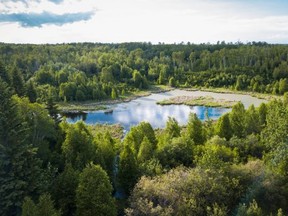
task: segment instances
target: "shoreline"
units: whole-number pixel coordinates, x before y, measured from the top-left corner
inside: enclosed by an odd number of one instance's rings
[[[179,89],[179,90],[192,91],[210,92],[222,94],[230,94],[249,95],[249,96],[270,101],[274,99],[280,99],[282,96],[267,94],[259,93],[242,91],[238,91],[222,88],[214,88],[214,89],[202,87],[196,88],[185,88],[181,87],[177,88],[173,88],[168,86],[163,86],[157,85],[145,91],[145,90],[129,93],[124,96],[120,96],[120,98],[113,100],[111,99],[99,101],[94,101],[72,102],[65,103],[63,102],[57,103],[60,111],[64,113],[85,113],[91,111],[95,111],[111,109],[114,110],[110,106],[121,103],[127,103],[138,98],[148,96],[152,94],[159,93],[167,92]],[[204,103],[200,103],[188,101],[180,103],[176,102],[169,101],[173,98],[166,100],[157,102],[157,104],[162,105],[178,105],[182,104],[192,106],[200,106],[217,107],[230,108],[234,106],[229,103],[236,102],[238,101],[231,101],[227,100],[229,104],[223,104],[217,104],[217,98],[215,104],[214,101],[208,101]],[[221,103],[226,101],[225,100],[221,101]]]
[[[127,103],[138,98],[148,96],[152,94],[167,92],[176,89],[168,86],[160,86],[156,85],[158,86],[154,86],[146,91],[142,91],[131,93],[114,100],[110,99],[101,101],[91,101],[75,102],[71,102],[65,103],[63,102],[57,103],[59,110],[64,113],[84,113],[88,111],[95,111],[111,109],[111,105],[113,105],[121,103]]]
[[[189,91],[199,91],[216,93],[231,94],[248,95],[259,99],[263,99],[269,101],[273,100],[274,99],[279,99],[283,96],[279,95],[275,95],[262,93],[246,91],[240,91],[223,88],[208,88],[202,87],[188,88],[184,88],[182,87],[178,89]]]

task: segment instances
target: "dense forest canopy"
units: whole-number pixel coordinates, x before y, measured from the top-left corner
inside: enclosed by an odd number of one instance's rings
[[[47,45],[28,45],[0,44],[0,215],[46,216],[75,215],[87,216],[98,215],[208,215],[212,216],[237,215],[275,215],[279,216],[288,214],[288,68],[288,45],[270,45],[265,43],[229,44],[222,42],[214,45],[208,44],[196,45],[192,44],[154,45],[147,43],[107,44],[94,44],[90,43]],[[164,129],[153,129],[149,122],[143,122],[131,128],[123,139],[115,136],[111,128],[99,130],[80,121],[74,124],[70,124],[60,117],[56,101],[76,101],[114,99],[128,91],[147,88],[154,84],[163,84],[182,87],[219,87],[284,95],[279,99],[256,107],[252,105],[246,110],[241,102],[233,106],[232,110],[215,121],[208,118],[201,122],[195,113],[190,115],[186,126],[179,126],[177,119],[169,118]]]
[[[48,45],[30,45],[0,44],[0,54],[1,68],[5,67],[7,74],[1,73],[1,77],[9,83],[19,95],[27,95],[32,101],[45,102],[50,95],[57,101],[71,101],[100,100],[108,98],[115,99],[120,95],[133,90],[147,88],[152,84],[160,84],[185,87],[223,87],[238,90],[245,90],[264,93],[283,94],[288,90],[288,45],[271,45],[264,42],[256,42],[244,44],[240,42],[227,44],[223,41],[216,44],[162,44],[154,45],[150,43],[95,44],[91,43],[83,43]]]

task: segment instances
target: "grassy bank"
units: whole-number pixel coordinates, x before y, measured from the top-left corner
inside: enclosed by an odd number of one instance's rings
[[[281,99],[282,96],[270,94],[266,94],[262,93],[247,91],[239,91],[231,89],[223,88],[212,88],[198,87],[196,88],[181,88],[181,89],[189,91],[199,91],[197,90],[203,91],[217,93],[235,94],[248,95],[249,95],[256,98],[260,99],[264,99],[265,100],[270,101],[274,99]]]
[[[108,109],[111,105],[119,103],[128,102],[137,98],[141,97],[148,96],[153,93],[157,93],[169,91],[173,89],[173,88],[163,85],[154,85],[149,88],[150,89],[144,90],[139,90],[131,92],[128,92],[124,95],[120,95],[117,99],[113,100],[111,99],[99,101],[92,101],[72,102],[59,102],[58,105],[59,109],[63,112],[84,111],[92,111],[103,110]]]
[[[217,107],[222,107],[229,108],[233,106],[233,105],[237,103],[237,101],[230,101],[222,99],[216,99],[210,96],[197,96],[199,97],[191,96],[177,96],[179,97],[174,97],[169,99],[157,102],[157,104],[162,105],[178,105],[182,104],[192,106],[198,106]]]

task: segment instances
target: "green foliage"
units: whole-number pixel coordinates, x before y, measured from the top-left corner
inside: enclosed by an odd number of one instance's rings
[[[101,216],[112,215],[110,216],[116,215],[116,208],[114,199],[112,197],[112,186],[106,173],[99,165],[89,164],[82,172],[80,175],[79,184],[76,191],[76,196],[77,216],[92,216],[97,215]]]
[[[130,131],[129,132],[126,136],[124,140],[124,143],[129,145],[133,151],[135,155],[137,155],[141,144],[145,136],[147,137],[149,141],[152,145],[152,148],[155,149],[156,147],[157,139],[156,141],[155,133],[150,123],[146,122],[141,122],[139,125],[131,127]]]
[[[180,136],[180,132],[181,130],[179,125],[178,124],[177,120],[174,118],[168,117],[168,121],[166,122],[165,133],[171,138],[178,137]]]
[[[249,205],[249,207],[248,207],[244,204],[240,205],[238,209],[237,216],[262,216],[263,214],[261,208],[259,208],[257,203],[253,198],[253,200]]]
[[[27,197],[25,198],[22,206],[22,216],[59,216],[61,215],[60,211],[57,211],[54,207],[54,203],[51,199],[51,196],[48,194],[44,194],[40,196],[39,201],[36,205],[29,197]]]
[[[204,133],[203,126],[201,121],[197,116],[195,113],[190,113],[189,118],[187,125],[187,134],[189,138],[193,140],[193,142],[197,145],[202,144],[204,143],[206,138]]]
[[[254,133],[256,134],[260,132],[261,128],[260,120],[259,118],[259,114],[256,110],[254,106],[255,105],[251,105],[247,110],[245,116],[245,130],[246,130],[245,134],[248,135]]]
[[[125,211],[129,215],[235,215],[238,208],[238,215],[277,215],[286,215],[288,211],[288,192],[287,187],[288,153],[287,68],[287,46],[262,43],[234,44],[220,42],[214,45],[208,44],[168,44],[153,45],[148,43],[100,44],[85,43],[81,44],[33,45],[0,44],[0,215],[20,215],[22,210],[22,215],[59,215],[49,195],[42,195],[38,203],[32,202],[47,191],[52,194],[57,208],[65,215],[74,215],[78,204],[78,215],[116,215],[114,200],[111,197],[112,189],[108,176],[117,188],[117,193],[123,189],[128,196],[136,184],[130,198],[130,208]],[[108,133],[98,132],[94,135],[82,122],[70,125],[65,121],[61,123],[55,102],[116,99],[119,93],[124,94],[148,88],[149,84],[166,84],[171,86],[200,87],[218,87],[274,94],[284,94],[283,101],[275,101],[245,110],[241,103],[234,106],[231,113],[222,116],[218,121],[210,120],[202,123],[195,115],[190,117],[187,127],[181,128],[175,119],[169,118],[165,129],[154,130],[149,123],[144,122],[132,128],[122,142],[116,141]],[[91,161],[103,167],[92,165],[85,168]],[[185,166],[191,168],[174,168],[179,166]],[[119,157],[119,172],[117,176],[118,161]],[[79,173],[84,169],[79,181]],[[126,202],[126,197],[119,202]],[[45,103],[46,109],[40,103]]]
[[[231,148],[227,147],[221,143],[225,143],[226,142],[217,136],[210,139],[201,150],[202,152],[196,159],[196,164],[201,167],[205,169],[213,168],[214,169],[219,169],[225,168],[227,164],[231,164],[237,162],[238,158],[238,155],[235,149],[233,151]]]
[[[148,86],[146,78],[142,76],[140,72],[138,70],[134,70],[133,74],[133,78],[134,86],[137,88],[142,89],[146,89]]]
[[[157,156],[163,166],[167,168],[171,168],[176,167],[182,165],[188,166],[192,165],[193,159],[193,143],[194,145],[193,140],[190,140],[183,137],[175,137],[171,139],[166,141],[166,143],[161,145],[157,150]]]
[[[64,142],[62,146],[63,153],[66,161],[66,163],[70,163],[73,167],[73,168],[81,170],[82,169],[91,161],[94,161],[95,157],[96,150],[96,146],[93,143],[93,138],[91,133],[88,129],[84,122],[80,121],[73,125],[72,125],[67,128],[65,141]]]
[[[168,173],[152,178],[142,177],[135,187],[130,198],[130,207],[127,211],[128,215],[206,215],[212,211],[207,206],[213,206],[216,212],[225,212],[227,206],[233,206],[234,202],[238,199],[237,194],[238,183],[236,179],[232,179],[223,175],[223,173],[219,172],[204,171],[200,169],[188,169],[181,167],[169,171]],[[219,208],[221,202],[221,211]],[[232,196],[235,198],[231,200]]]
[[[241,161],[246,162],[247,162],[249,157],[257,158],[261,159],[263,155],[264,150],[266,149],[264,145],[260,141],[258,136],[254,134],[250,134],[252,135],[249,135],[245,138],[239,138],[235,136],[230,139],[229,144],[230,147],[233,148],[237,149],[237,151],[239,155]]]
[[[139,151],[137,157],[138,162],[140,162],[141,163],[146,161],[150,159],[153,155],[153,150],[154,150],[152,145],[148,138],[145,135],[143,139],[143,140],[140,145]]]
[[[20,71],[15,65],[14,67],[11,71],[11,76],[10,74],[11,80],[11,84],[15,91],[19,96],[23,96],[25,92],[25,88],[23,75]]]
[[[286,105],[287,107],[288,103],[288,92],[286,92],[283,97],[283,101],[284,105]]]
[[[119,173],[118,175],[119,181],[124,190],[126,194],[130,194],[130,192],[133,188],[137,181],[139,172],[138,169],[137,161],[130,147],[126,144],[123,148],[120,154],[119,169]]]
[[[55,201],[56,199],[56,206],[60,208],[63,215],[65,216],[74,215],[76,211],[76,189],[78,185],[79,181],[79,172],[74,170],[71,165],[67,164],[63,172],[57,176],[53,185],[52,190],[52,194]]]
[[[4,83],[0,77],[0,190],[1,194],[0,199],[0,215],[19,215],[22,202],[25,196],[38,193],[40,189],[40,179],[42,175],[41,170],[41,162],[36,156],[36,149],[31,145],[29,137],[29,129],[28,122],[22,119],[20,106],[13,100],[11,91],[5,83]]]
[[[288,141],[287,137],[288,125],[288,111],[287,106],[284,105],[282,101],[275,101],[269,104],[269,111],[267,115],[267,124],[266,128],[262,131],[261,136],[263,142],[266,146],[268,148],[269,152],[266,159],[272,168],[276,171],[286,176],[288,175]]]
[[[109,132],[104,132],[106,133],[99,134],[95,137],[94,141],[96,145],[97,149],[97,153],[98,159],[96,157],[96,161],[100,164],[101,164],[103,168],[107,173],[110,178],[111,179],[112,179],[114,168],[114,163],[116,155],[115,146],[115,142],[112,138]]]
[[[261,129],[263,129],[264,126],[266,126],[266,121],[267,109],[267,105],[265,103],[261,103],[258,109],[259,114],[259,118],[260,124]]]
[[[35,86],[33,82],[32,81],[28,81],[30,82],[27,82],[26,87],[26,94],[29,99],[30,102],[32,103],[36,102],[37,98],[37,94]]]
[[[113,88],[111,93],[111,97],[112,99],[116,99],[117,97],[117,93],[115,89]]]
[[[229,113],[230,121],[233,133],[235,135],[238,137],[244,137],[245,133],[245,124],[244,126],[245,118],[245,110],[244,105],[240,102],[237,103],[237,104],[233,106],[231,113]]]
[[[176,82],[174,77],[171,77],[169,80],[169,86],[174,87],[176,87]]]
[[[232,137],[233,134],[230,122],[229,115],[230,114],[225,114],[218,119],[215,131],[217,135],[228,140]]]
[[[283,94],[288,91],[288,79],[280,79],[279,84],[279,93],[282,94]]]
[[[22,216],[37,216],[37,209],[38,211],[37,207],[33,201],[30,197],[25,197],[25,198],[22,205]]]

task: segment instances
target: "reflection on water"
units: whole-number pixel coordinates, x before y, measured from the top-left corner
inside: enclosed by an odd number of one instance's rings
[[[87,113],[79,112],[69,112],[67,113],[62,113],[63,116],[68,118],[68,122],[75,122],[79,120],[81,120],[86,121],[88,113],[87,115]]]
[[[210,118],[215,119],[219,117],[230,109],[220,108],[209,108],[201,106],[196,106],[192,107],[184,105],[177,105],[161,106],[156,104],[155,101],[137,100],[124,104],[120,104],[115,107],[112,113],[104,113],[104,111],[100,111],[90,112],[84,117],[83,115],[79,116],[75,116],[68,118],[68,122],[73,123],[80,119],[84,120],[87,124],[106,123],[110,124],[119,123],[123,126],[125,130],[129,130],[130,126],[136,125],[142,121],[146,121],[150,123],[154,128],[164,128],[169,116],[174,118],[181,124],[186,124],[190,113],[196,113],[198,117],[202,120],[204,120],[207,112]]]
[[[142,121],[148,121],[155,128],[161,128],[165,127],[166,122],[169,116],[173,117],[181,124],[186,124],[190,113],[196,113],[201,120],[204,120],[207,112],[209,117],[213,119],[217,119],[224,113],[228,112],[231,109],[221,108],[210,108],[199,106],[192,107],[184,105],[179,105],[161,106],[156,104],[157,101],[177,96],[210,96],[216,99],[224,99],[232,101],[241,101],[247,109],[252,103],[257,107],[263,102],[267,102],[264,100],[255,98],[248,95],[228,94],[216,93],[201,91],[188,91],[176,89],[176,90],[163,93],[152,94],[146,97],[142,97],[127,103],[121,103],[113,107],[113,112],[109,113],[104,113],[104,111],[88,112],[87,114],[83,113],[82,114],[72,113],[72,116],[67,116],[67,121],[73,123],[81,119],[89,124],[104,123],[113,124],[118,123],[122,124],[125,130],[129,130],[130,127],[139,123]]]

